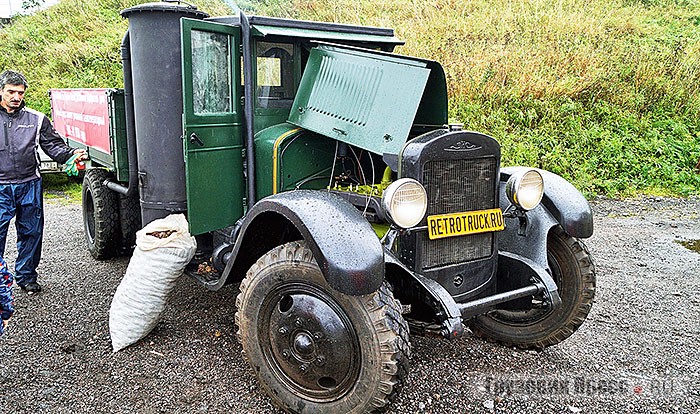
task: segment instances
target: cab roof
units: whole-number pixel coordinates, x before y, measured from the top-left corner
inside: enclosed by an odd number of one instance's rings
[[[393,29],[389,28],[350,25],[344,24],[287,19],[252,15],[248,17],[251,28],[251,33],[256,37],[278,36],[304,38],[311,40],[334,41],[346,41],[364,43],[377,43],[394,46],[404,44],[404,42],[396,37]],[[224,16],[205,19],[214,22],[236,26],[240,25],[240,16]]]

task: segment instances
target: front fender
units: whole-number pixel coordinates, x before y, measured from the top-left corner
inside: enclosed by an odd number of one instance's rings
[[[591,209],[587,201],[577,189],[562,177],[547,171],[536,169],[543,176],[545,188],[542,201],[540,205],[526,213],[527,221],[527,227],[524,235],[519,234],[519,223],[517,218],[506,218],[506,230],[499,233],[499,251],[510,252],[529,259],[549,270],[546,250],[548,234],[551,228],[557,225],[561,225],[565,232],[572,236],[582,238],[590,237],[593,232],[593,219]],[[500,202],[501,207],[505,209],[510,203],[505,194],[505,184],[511,175],[519,171],[531,168],[523,167],[506,167],[501,169]]]
[[[561,226],[567,234],[579,238],[589,238],[593,233],[593,220],[591,208],[584,196],[570,183],[558,175],[545,170],[535,169],[542,175],[544,182],[544,195],[541,203]],[[504,183],[514,174],[519,171],[532,169],[527,167],[503,167],[501,171],[500,181]],[[507,200],[500,205],[505,206],[510,204]],[[502,187],[501,193],[503,202],[504,191]]]
[[[325,191],[299,190],[269,196],[256,203],[245,218],[229,259],[219,282],[240,280],[251,265],[264,253],[285,242],[303,239],[308,243],[323,274],[331,287],[345,294],[354,295],[368,294],[378,289],[384,278],[384,253],[380,241],[367,221],[357,209],[346,201]]]

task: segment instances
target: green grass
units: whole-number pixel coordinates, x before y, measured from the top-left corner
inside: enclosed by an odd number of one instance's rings
[[[42,174],[42,181],[44,192],[44,198],[47,199],[56,200],[67,203],[74,204],[80,203],[82,199],[82,180],[75,177],[69,177],[65,174],[61,173]]]
[[[641,193],[676,195],[700,194],[700,176],[694,167],[700,158],[700,1],[552,0],[393,0],[382,2],[366,0],[311,0],[290,2],[274,1],[253,2],[259,13],[297,18],[392,27],[406,43],[397,52],[437,60],[444,65],[449,88],[451,117],[468,128],[492,135],[502,143],[504,165],[527,165],[551,170],[570,180],[587,195],[628,196]]]
[[[246,0],[238,3],[257,14],[396,28],[396,34],[407,42],[396,51],[442,62],[448,81],[451,118],[468,128],[490,134],[502,143],[503,165],[527,165],[551,170],[571,181],[588,196],[602,194],[621,198],[642,193],[679,196],[700,195],[700,176],[695,167],[700,157],[700,0],[438,0],[270,0],[260,1]],[[142,0],[62,0],[58,5],[36,15],[18,18],[9,26],[0,30],[0,68],[16,68],[26,73],[31,84],[27,104],[48,113],[47,89],[61,87],[119,87],[122,83],[118,47],[127,25],[117,12]],[[219,0],[199,0],[194,3],[214,16],[230,12]]]
[[[50,105],[47,92],[52,88],[122,87],[123,82],[120,53],[120,44],[127,28],[127,20],[122,18],[119,13],[123,9],[145,2],[137,0],[61,0],[58,4],[32,15],[15,17],[11,25],[0,29],[0,68],[18,70],[24,73],[30,85],[26,97],[27,105],[50,115]],[[218,0],[197,0],[197,7],[214,15],[228,14],[230,9]]]

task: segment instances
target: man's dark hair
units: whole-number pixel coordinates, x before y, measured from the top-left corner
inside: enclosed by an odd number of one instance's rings
[[[10,70],[6,70],[0,74],[0,89],[4,89],[5,85],[22,85],[26,88],[29,88],[25,77],[22,73]]]

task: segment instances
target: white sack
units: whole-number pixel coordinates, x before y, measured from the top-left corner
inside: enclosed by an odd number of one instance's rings
[[[136,342],[147,335],[156,325],[164,308],[167,297],[174,286],[177,278],[182,275],[186,266],[195,254],[196,240],[188,233],[188,223],[183,214],[174,214],[150,223],[136,233],[136,247],[125,274],[113,297],[109,315],[109,325],[113,351],[118,351]],[[149,233],[173,231],[167,238],[157,238]]]

